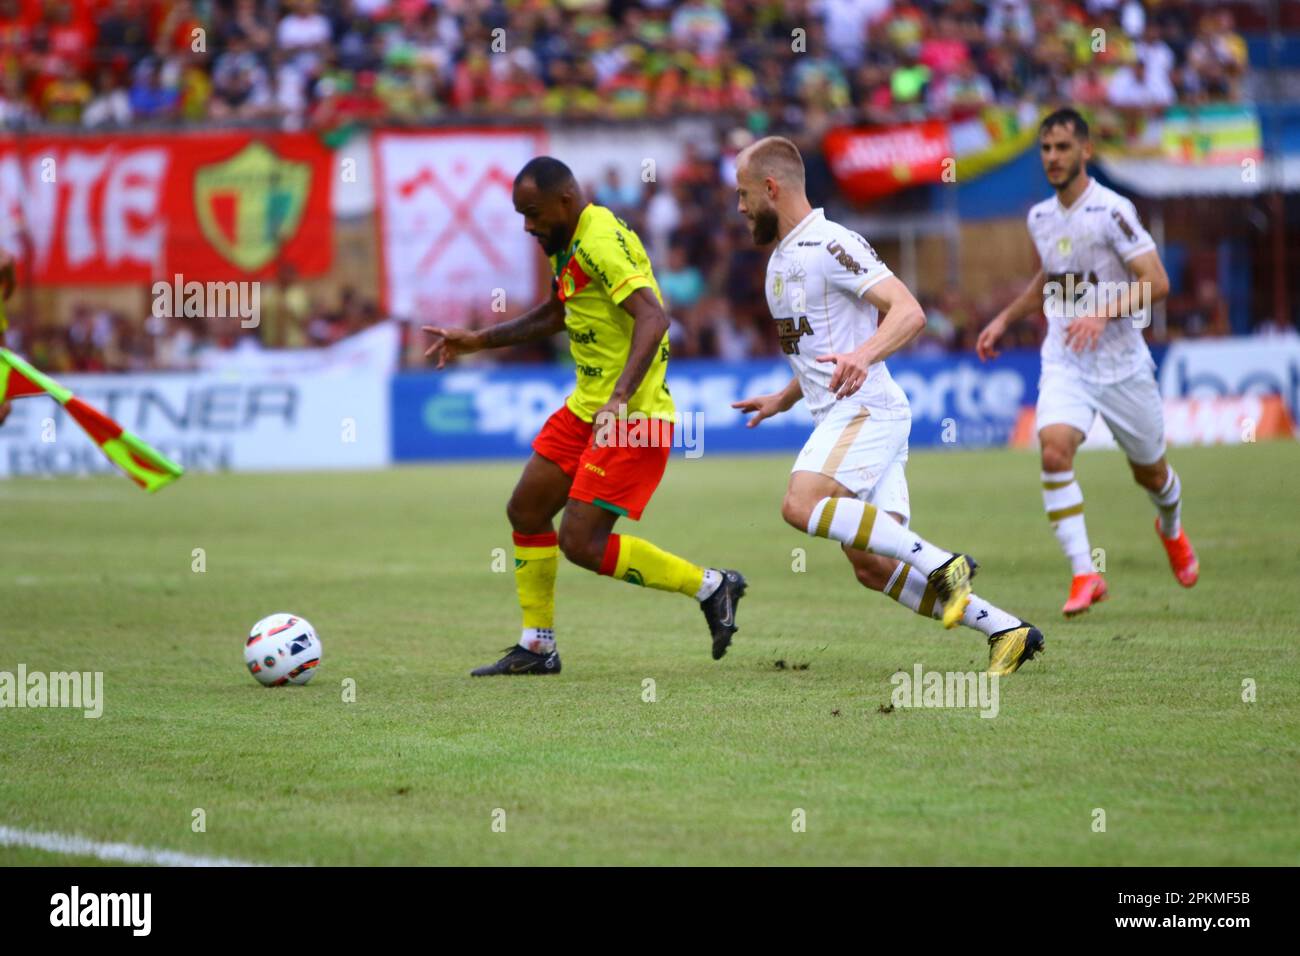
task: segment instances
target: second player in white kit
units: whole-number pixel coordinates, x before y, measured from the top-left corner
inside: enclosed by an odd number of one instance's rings
[[[1012,673],[1043,648],[1043,635],[1031,625],[971,593],[969,582],[976,565],[968,556],[938,548],[912,531],[905,473],[911,417],[906,395],[892,378],[883,360],[916,337],[926,320],[914,297],[885,265],[865,238],[827,219],[806,201],[802,160],[793,142],[770,136],[748,147],[737,158],[738,209],[748,220],[753,238],[760,245],[778,241],[767,266],[766,294],[781,346],[795,376],[782,392],[742,400],[733,406],[754,414],[749,427],[792,407],[801,398],[806,401],[817,425],[794,464],[781,513],[787,522],[807,534],[839,541],[862,584],[884,593],[923,616],[941,618],[947,628],[962,623],[988,636],[991,674]]]
[[[1157,511],[1156,528],[1178,583],[1190,588],[1198,578],[1199,564],[1181,523],[1181,481],[1166,461],[1162,400],[1154,376],[1154,364],[1141,331],[1149,325],[1151,304],[1168,294],[1168,280],[1151,237],[1143,227],[1132,202],[1088,177],[1086,165],[1092,153],[1087,125],[1079,113],[1065,108],[1046,117],[1040,128],[1040,147],[1045,171],[1056,195],[1032,207],[1026,221],[1041,267],[1024,292],[982,331],[976,346],[982,360],[997,357],[996,344],[1010,323],[1042,312],[1047,321],[1036,415],[1042,454],[1043,505],[1072,571],[1071,589],[1062,612],[1074,617],[1108,596],[1108,585],[1094,565],[1084,517],[1084,498],[1073,471],[1074,455],[1100,415],[1129,461],[1135,480],[1148,491]]]

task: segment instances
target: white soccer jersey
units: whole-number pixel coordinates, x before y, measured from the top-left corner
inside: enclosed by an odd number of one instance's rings
[[[1155,366],[1140,330],[1149,322],[1144,313],[1108,322],[1095,349],[1078,353],[1066,344],[1065,329],[1086,307],[1088,284],[1132,282],[1128,261],[1156,247],[1139,220],[1133,202],[1093,180],[1069,209],[1064,208],[1056,196],[1034,205],[1028,215],[1028,229],[1041,259],[1046,283],[1056,282],[1067,295],[1073,290],[1076,307],[1072,309],[1065,295],[1045,295],[1045,313],[1049,325],[1042,349],[1043,366],[1062,367],[1091,384],[1105,385],[1117,382]],[[1095,291],[1090,294],[1100,309],[1107,299]]]
[[[862,297],[867,290],[892,273],[862,236],[825,218],[821,208],[814,210],[781,241],[768,261],[765,285],[768,307],[777,324],[781,345],[801,386],[804,398],[816,422],[820,423],[837,401],[829,386],[836,365],[816,362],[817,357],[853,351],[875,333],[878,323],[877,309]],[[911,417],[906,395],[894,381],[883,361],[870,366],[867,377],[858,392],[841,401],[867,406],[876,419],[895,419]]]

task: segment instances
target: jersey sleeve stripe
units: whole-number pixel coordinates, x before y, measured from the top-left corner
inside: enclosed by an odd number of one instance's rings
[[[635,274],[627,277],[617,286],[610,290],[611,299],[621,288],[634,280],[640,279],[645,280],[644,276],[640,274]]]
[[[1123,260],[1126,263],[1130,262],[1137,257],[1148,252],[1156,250],[1157,247],[1154,242],[1151,242],[1131,251]]]
[[[856,290],[855,295],[860,297],[867,291],[885,278],[892,276],[892,272],[887,271],[874,277],[870,277],[864,281],[862,285]]]

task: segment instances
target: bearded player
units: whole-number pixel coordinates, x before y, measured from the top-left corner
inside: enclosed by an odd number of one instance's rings
[[[554,624],[554,586],[559,553],[583,568],[639,585],[686,595],[699,601],[710,630],[714,660],[722,658],[736,630],[735,611],[747,583],[735,570],[703,568],[635,536],[612,532],[619,516],[638,521],[663,475],[670,451],[675,408],[665,382],[669,323],[649,260],[638,235],[606,208],[586,202],[570,168],[554,158],[538,157],[526,164],[514,181],[513,204],[550,260],[554,276],[551,298],[516,319],[478,331],[425,327],[434,339],[426,355],[436,357],[439,370],[457,355],[545,338],[567,329],[577,376],[576,389],[544,425],[506,509],[514,537],[516,584],[523,617],[522,637],[499,661],[472,671],[473,676],[560,673]],[[609,440],[630,430],[616,422],[651,422],[648,434],[658,440]],[[558,535],[552,521],[562,513]]]
[[[1041,266],[1023,293],[992,320],[979,335],[976,348],[982,360],[996,358],[998,341],[1010,323],[1041,312],[1047,316],[1036,417],[1041,449],[1043,504],[1074,574],[1063,614],[1076,617],[1107,597],[1107,583],[1094,567],[1084,516],[1084,497],[1074,474],[1074,456],[1099,414],[1127,457],[1135,481],[1148,492],[1157,512],[1155,527],[1177,582],[1190,589],[1198,579],[1199,563],[1181,523],[1181,482],[1166,458],[1161,396],[1154,375],[1154,363],[1140,330],[1149,323],[1149,306],[1168,295],[1169,282],[1153,241],[1139,221],[1133,203],[1089,177],[1085,166],[1093,154],[1087,123],[1076,111],[1064,108],[1046,117],[1040,127],[1040,152],[1047,178],[1057,194],[1030,209],[1028,226]]]
[[[778,241],[768,263],[765,284],[768,304],[795,377],[781,392],[737,401],[733,407],[756,414],[749,421],[750,428],[806,399],[817,426],[794,463],[782,509],[783,518],[801,532],[839,542],[859,581],[928,618],[940,618],[948,629],[961,623],[985,634],[989,645],[989,673],[1008,675],[1044,648],[1040,630],[973,594],[969,583],[977,564],[967,556],[938,548],[909,529],[910,507],[905,473],[911,418],[907,397],[892,378],[883,361],[914,339],[925,326],[925,316],[912,294],[861,236],[827,219],[806,200],[803,162],[796,146],[786,138],[765,137],[737,156],[738,205],[758,246]]]

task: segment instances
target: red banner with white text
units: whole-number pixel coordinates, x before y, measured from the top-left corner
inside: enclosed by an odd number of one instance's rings
[[[0,143],[0,242],[32,272],[36,283],[125,283],[150,281],[180,273],[188,279],[256,279],[273,275],[281,263],[290,263],[304,276],[327,272],[331,262],[331,153],[311,134],[198,133],[149,136],[23,137]]]
[[[833,129],[826,134],[823,145],[825,156],[838,186],[850,198],[859,202],[869,202],[914,185],[943,181],[945,170],[953,167],[955,159],[947,125],[940,120],[901,126],[869,129],[847,128]]]

